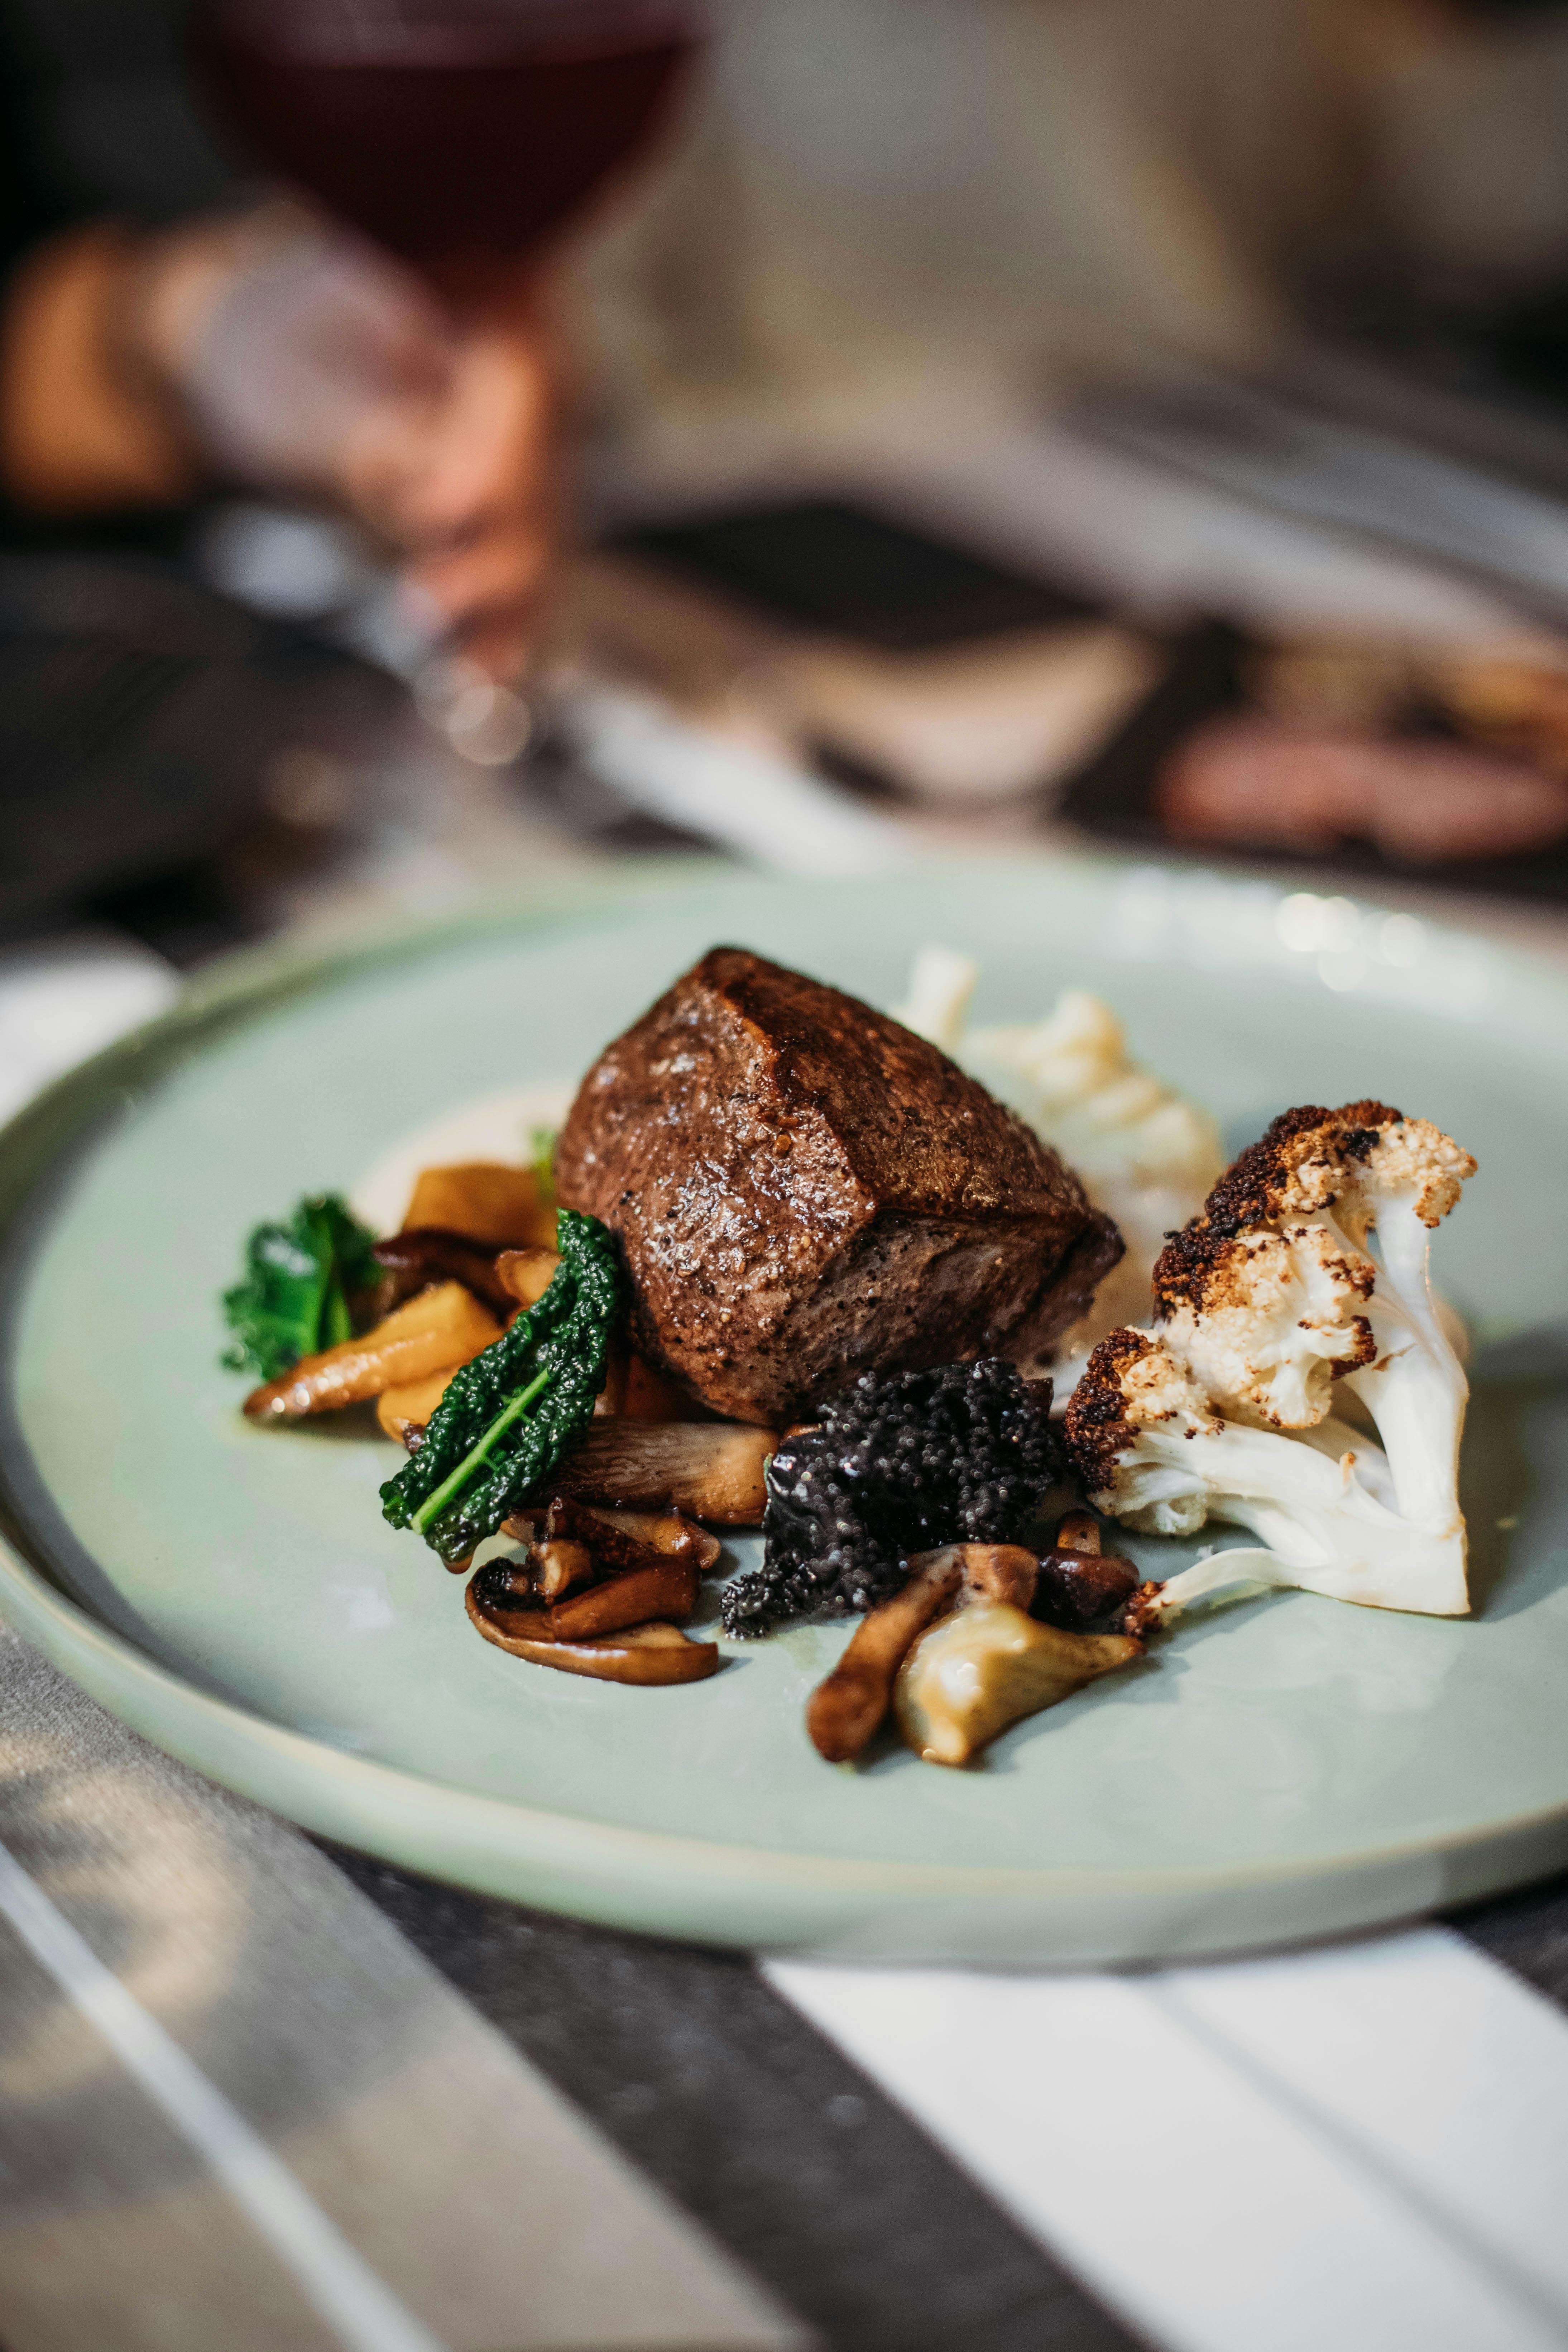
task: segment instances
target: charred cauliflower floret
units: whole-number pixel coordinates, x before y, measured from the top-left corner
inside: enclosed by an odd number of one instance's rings
[[[1145,1613],[1167,1614],[1200,1594],[1241,1580],[1289,1584],[1371,1604],[1449,1614],[1466,1612],[1466,1535],[1458,1493],[1458,1456],[1468,1387],[1436,1312],[1427,1274],[1428,1233],[1456,1203],[1475,1160],[1434,1126],[1371,1101],[1331,1110],[1312,1107],[1286,1112],[1219,1181],[1197,1219],[1170,1243],[1155,1268],[1153,1326],[1115,1332],[1099,1346],[1068,1410],[1068,1450],[1096,1504],[1136,1528],[1190,1535],[1211,1518],[1249,1527],[1268,1548],[1218,1553],[1167,1582]],[[1330,1419],[1334,1381],[1344,1380],[1373,1415],[1384,1450]]]
[[[1126,1622],[1135,1631],[1213,1591],[1241,1582],[1294,1586],[1346,1601],[1444,1615],[1467,1611],[1463,1526],[1443,1538],[1414,1526],[1375,1491],[1376,1479],[1365,1477],[1353,1442],[1339,1458],[1304,1439],[1225,1419],[1152,1334],[1128,1330],[1112,1334],[1098,1347],[1069,1406],[1065,1425],[1070,1452],[1097,1507],[1145,1532],[1191,1536],[1210,1520],[1246,1526],[1262,1545],[1215,1552],[1143,1596]]]
[[[1429,1120],[1411,1119],[1380,1103],[1363,1100],[1332,1111],[1311,1106],[1284,1113],[1217,1183],[1195,1224],[1171,1244],[1156,1270],[1156,1313],[1163,1320],[1162,1294],[1167,1272],[1173,1300],[1180,1297],[1180,1264],[1222,1244],[1310,1223],[1323,1237],[1313,1246],[1372,1284],[1353,1307],[1346,1297],[1338,1320],[1358,1329],[1334,1367],[1375,1421],[1403,1516],[1438,1533],[1458,1525],[1458,1454],[1468,1390],[1465,1375],[1439,1316],[1427,1271],[1430,1233],[1454,1207],[1477,1162]],[[1330,1410],[1320,1382],[1315,1397],[1322,1410],[1285,1426],[1309,1426]],[[1168,1339],[1180,1349],[1181,1334],[1172,1330]]]
[[[1205,1205],[1202,1222],[1235,1231],[1289,1215],[1332,1212],[1351,1239],[1363,1244],[1386,1211],[1401,1206],[1426,1228],[1434,1229],[1458,1202],[1463,1181],[1476,1171],[1476,1160],[1429,1121],[1406,1119],[1401,1112],[1375,1101],[1363,1100],[1331,1110],[1313,1106],[1293,1108],[1275,1119],[1262,1139],[1242,1154],[1215,1187]]]
[[[1374,1291],[1376,1269],[1366,1256],[1340,1244],[1324,1225],[1292,1221],[1275,1230],[1255,1227],[1228,1237],[1198,1221],[1171,1243],[1155,1265],[1153,1285],[1157,1325],[1167,1343],[1183,1357],[1216,1406],[1234,1418],[1283,1430],[1314,1426],[1331,1411],[1333,1380],[1375,1360],[1377,1350],[1364,1307]]]

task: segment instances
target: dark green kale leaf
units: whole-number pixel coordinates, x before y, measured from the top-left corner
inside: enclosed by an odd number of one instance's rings
[[[300,1360],[354,1335],[353,1300],[374,1286],[381,1272],[373,1256],[374,1236],[353,1218],[338,1195],[302,1199],[287,1223],[258,1224],[248,1239],[245,1278],[224,1295],[224,1314],[235,1337],[222,1361],[230,1369],[255,1372],[263,1381],[278,1379]]]
[[[620,1276],[611,1234],[596,1218],[563,1210],[557,1214],[557,1244],[562,1261],[543,1296],[484,1351],[454,1374],[409,1463],[381,1489],[384,1517],[395,1528],[413,1528],[447,1563],[466,1559],[555,1465],[588,1423],[605,1378],[609,1349],[620,1305]]]

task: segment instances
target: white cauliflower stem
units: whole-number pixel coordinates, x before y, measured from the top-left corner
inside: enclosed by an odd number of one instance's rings
[[[1147,1330],[1121,1329],[1100,1343],[1067,1412],[1068,1446],[1096,1503],[1135,1528],[1185,1536],[1213,1518],[1250,1528],[1266,1548],[1217,1553],[1169,1581],[1144,1605],[1146,1617],[1168,1614],[1199,1595],[1244,1580],[1289,1584],[1368,1604],[1455,1615],[1467,1612],[1465,1528],[1458,1494],[1458,1454],[1468,1388],[1438,1319],[1426,1273],[1428,1232],[1456,1202],[1475,1160],[1432,1125],[1365,1101],[1332,1112],[1312,1108],[1285,1114],[1214,1188],[1201,1215],[1168,1244],[1154,1270],[1155,1322]],[[1342,1378],[1373,1413],[1386,1453],[1331,1419],[1334,1382]]]

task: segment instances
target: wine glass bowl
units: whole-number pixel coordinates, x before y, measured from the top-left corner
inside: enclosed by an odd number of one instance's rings
[[[189,23],[193,68],[215,115],[254,161],[417,270],[450,305],[468,308],[518,278],[644,158],[671,117],[704,30],[694,0],[201,0]]]

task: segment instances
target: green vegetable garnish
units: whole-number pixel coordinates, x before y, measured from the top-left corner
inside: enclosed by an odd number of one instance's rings
[[[394,1527],[414,1528],[447,1561],[466,1559],[552,1468],[589,1421],[605,1381],[609,1348],[620,1301],[620,1277],[611,1235],[599,1220],[562,1210],[557,1220],[558,1268],[543,1296],[489,1347],[454,1374],[410,1462],[381,1489],[384,1516]]]
[[[553,1156],[559,1130],[545,1127],[537,1127],[531,1133],[531,1168],[537,1183],[541,1205],[547,1208],[556,1205],[553,1174]]]
[[[353,1336],[353,1298],[374,1285],[380,1271],[373,1256],[374,1236],[353,1217],[338,1195],[302,1199],[287,1223],[262,1223],[252,1232],[247,1248],[245,1279],[224,1295],[224,1314],[235,1338],[221,1360],[231,1370],[254,1371],[264,1382],[279,1379],[304,1356],[317,1353]]]

